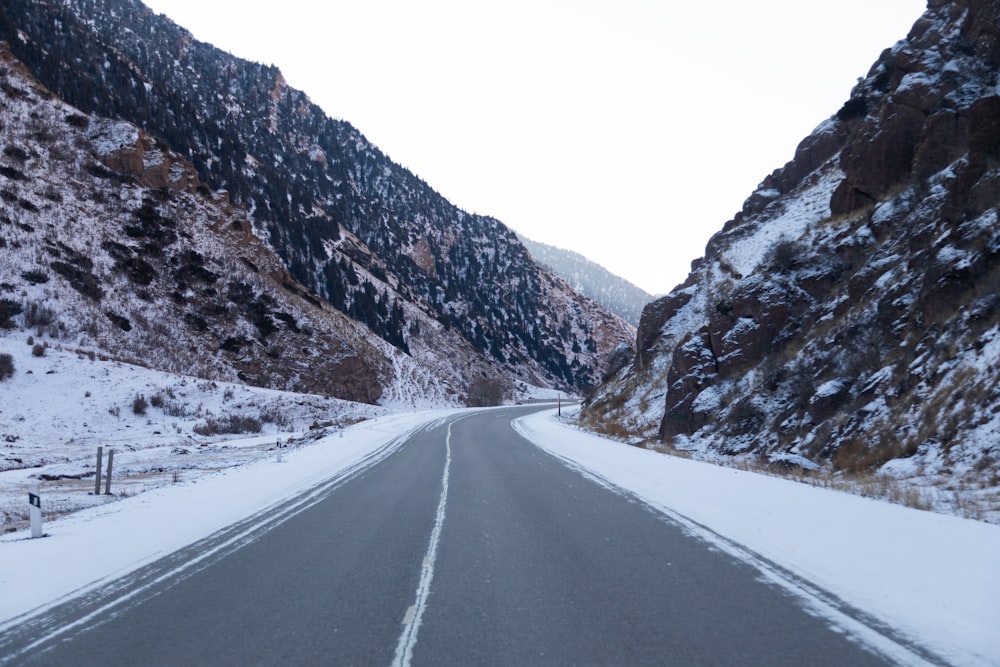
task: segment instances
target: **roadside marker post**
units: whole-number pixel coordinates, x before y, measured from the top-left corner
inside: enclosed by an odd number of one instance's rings
[[[95,486],[94,495],[100,495],[102,468],[102,459],[103,447],[99,446],[97,450],[97,458],[95,480]]]
[[[112,468],[114,455],[114,449],[109,449],[108,456],[108,461],[106,478],[105,491],[105,495],[110,495],[111,491]]]
[[[31,538],[39,538],[43,536],[42,525],[42,519],[40,493],[40,486],[36,484],[29,485],[29,500],[30,508],[29,512],[30,518]]]

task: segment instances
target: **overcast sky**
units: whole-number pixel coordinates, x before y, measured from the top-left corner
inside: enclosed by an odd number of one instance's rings
[[[190,30],[196,37],[241,57],[280,67],[290,85],[304,91],[331,116],[349,121],[397,163],[410,169],[456,205],[468,211],[494,216],[529,238],[577,251],[652,293],[666,293],[687,276],[691,260],[701,256],[708,238],[730,219],[763,177],[792,158],[797,143],[839,108],[882,51],[904,37],[925,6],[924,0],[779,0],[692,2],[665,0],[508,0],[488,3],[471,0],[208,0],[147,0],[147,4]]]

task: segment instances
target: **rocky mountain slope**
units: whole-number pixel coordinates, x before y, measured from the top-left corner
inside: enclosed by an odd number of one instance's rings
[[[20,328],[43,344],[66,345],[85,351],[180,374],[339,397],[357,401],[457,402],[467,390],[470,377],[502,378],[502,370],[475,351],[464,339],[407,303],[399,307],[410,328],[410,354],[403,353],[296,282],[278,256],[253,234],[246,210],[202,185],[191,163],[134,125],[85,114],[52,95],[0,44],[0,329]]]
[[[287,86],[276,68],[240,60],[194,39],[190,33],[135,0],[11,0],[0,7],[0,36],[48,89],[86,113],[129,121],[191,161],[199,180],[211,192],[225,191],[231,203],[248,210],[252,231],[274,250],[295,280],[406,354],[412,352],[414,336],[424,330],[416,311],[456,334],[507,373],[531,384],[575,390],[591,385],[601,376],[604,357],[635,334],[628,324],[572,291],[565,281],[535,265],[514,234],[497,220],[460,211],[411,173],[393,163],[348,123],[331,119],[302,93]]]
[[[574,290],[592,299],[608,310],[637,326],[643,309],[654,297],[635,285],[576,252],[531,240],[519,234],[519,239],[537,263],[565,279]]]
[[[1000,477],[1000,142],[1000,3],[996,0],[932,0],[907,37],[884,52],[841,109],[800,144],[792,161],[766,178],[731,222],[712,238],[684,284],[646,307],[638,332],[635,358],[618,360],[621,368],[589,399],[587,418],[621,432],[709,456],[744,457],[774,466],[822,467],[845,472],[879,471],[904,476],[934,475],[952,485],[998,490]]]

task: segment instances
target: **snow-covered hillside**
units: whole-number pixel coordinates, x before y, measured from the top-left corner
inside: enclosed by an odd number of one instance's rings
[[[517,386],[546,383],[541,377],[525,378],[516,386],[494,360],[485,358],[455,331],[408,302],[392,308],[408,328],[405,352],[298,284],[275,253],[252,233],[249,213],[222,192],[212,192],[201,183],[190,162],[132,124],[88,115],[54,97],[0,44],[0,100],[6,106],[0,130],[0,330],[13,327],[32,335],[133,363],[207,379],[328,395],[356,401],[429,405],[461,403],[475,380],[485,378],[506,387],[510,398],[520,394]],[[362,244],[345,231],[337,246],[360,257]],[[372,278],[372,271],[359,265],[352,274],[359,283]],[[388,308],[387,300],[373,291],[376,306]]]

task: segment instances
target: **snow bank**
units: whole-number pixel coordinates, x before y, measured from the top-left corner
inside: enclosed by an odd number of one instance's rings
[[[836,596],[853,607],[894,628],[915,645],[925,647],[956,665],[1000,665],[1000,526],[921,511],[780,479],[670,456],[629,446],[579,431],[546,412],[519,419],[517,428],[537,445],[584,472],[629,493],[687,525],[692,531],[722,547],[735,543],[735,554],[751,558],[758,566],[771,564]],[[911,658],[901,655],[900,661],[909,665]]]

